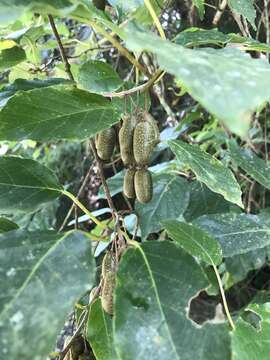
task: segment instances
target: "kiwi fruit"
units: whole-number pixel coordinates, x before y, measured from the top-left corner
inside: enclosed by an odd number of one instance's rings
[[[104,278],[104,280],[101,292],[101,303],[104,310],[106,312],[111,315],[113,315],[113,294],[115,286],[115,281],[116,275],[115,271],[109,271]]]
[[[136,126],[134,131],[133,142],[133,151],[135,160],[138,166],[141,167],[148,165],[152,155],[153,150],[159,141],[159,131],[156,122],[153,117],[149,114],[145,112],[144,120],[139,122]]]
[[[135,163],[135,162],[133,154],[133,135],[135,127],[137,123],[137,119],[136,116],[127,114],[123,116],[123,123],[121,128],[119,132],[119,138],[120,152],[122,160],[125,166],[126,165],[131,165]]]
[[[105,278],[107,273],[115,269],[115,259],[113,254],[109,251],[105,253],[105,255],[102,262],[102,274],[103,278]]]
[[[111,127],[99,133],[96,137],[96,146],[98,155],[101,159],[105,161],[109,161],[112,156],[116,142],[116,134],[115,129]]]
[[[124,177],[123,192],[126,197],[131,199],[136,197],[134,185],[134,178],[136,170],[137,169],[131,168],[129,169],[127,169],[127,170]]]
[[[140,169],[136,171],[134,181],[136,197],[139,202],[144,204],[150,202],[152,198],[153,194],[153,186],[152,177],[151,172],[146,169]]]

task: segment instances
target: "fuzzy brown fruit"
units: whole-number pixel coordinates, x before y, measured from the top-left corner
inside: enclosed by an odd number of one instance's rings
[[[135,127],[137,123],[137,121],[136,116],[132,115],[126,114],[123,119],[123,123],[121,128],[119,132],[119,138],[120,152],[122,160],[125,166],[126,165],[131,165],[135,163],[133,152],[133,136]]]
[[[109,161],[112,156],[116,142],[116,133],[114,128],[111,128],[104,130],[97,135],[99,136],[96,136],[96,146],[98,155],[101,159],[105,161]]]
[[[134,178],[136,170],[136,169],[131,168],[133,169],[127,169],[127,170],[124,177],[123,192],[126,197],[132,199],[136,197],[134,183]]]
[[[102,274],[103,278],[105,278],[107,273],[115,269],[115,258],[113,254],[109,251],[107,251],[102,261]]]
[[[101,292],[101,303],[104,310],[106,312],[111,315],[113,315],[113,294],[115,286],[115,279],[116,275],[115,271],[108,271],[105,276]]]
[[[144,204],[150,202],[152,198],[153,194],[153,187],[152,176],[150,172],[146,169],[140,169],[136,171],[134,181],[136,197],[139,202]]]
[[[159,141],[159,131],[155,120],[149,113],[145,113],[144,120],[138,123],[135,128],[134,132],[133,141],[133,151],[135,160],[138,166],[144,166],[148,165],[155,147]]]

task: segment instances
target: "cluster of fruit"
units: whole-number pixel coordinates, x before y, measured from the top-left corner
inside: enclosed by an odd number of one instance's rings
[[[127,169],[124,178],[123,192],[129,199],[137,198],[138,201],[142,203],[147,203],[152,200],[153,191],[152,176],[148,169],[148,165],[151,159],[152,154],[155,147],[159,141],[159,131],[155,119],[147,112],[143,110],[139,110],[136,114],[124,114],[122,124],[119,134],[119,138],[120,152],[122,160]],[[99,133],[96,138],[96,146],[98,155],[102,160],[107,161],[111,159],[116,141],[116,132],[114,128],[109,128]]]

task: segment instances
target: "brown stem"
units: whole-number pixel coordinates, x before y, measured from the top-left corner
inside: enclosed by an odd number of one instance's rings
[[[74,79],[73,75],[71,71],[71,68],[66,55],[65,52],[61,39],[56,27],[53,17],[50,15],[48,15],[49,21],[53,32],[56,39],[61,56],[63,62],[65,67],[65,70],[68,76],[71,81],[74,81]]]
[[[110,194],[109,188],[105,178],[103,170],[103,166],[102,162],[99,158],[97,153],[94,140],[91,137],[90,141],[90,145],[96,161],[99,171],[100,178],[104,189],[104,192],[110,208],[112,211],[112,215],[115,216],[116,210]]]

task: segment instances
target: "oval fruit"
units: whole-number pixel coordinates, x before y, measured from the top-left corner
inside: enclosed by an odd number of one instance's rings
[[[140,169],[136,171],[134,180],[135,190],[136,195],[137,199],[140,203],[147,203],[151,201],[153,194],[153,187],[152,176],[150,172],[148,170],[144,169]]]
[[[113,294],[115,286],[115,275],[116,275],[114,271],[110,271],[105,276],[101,292],[101,303],[104,310],[106,312],[111,315],[113,315]]]
[[[153,150],[159,141],[159,133],[158,128],[156,122],[150,114],[146,114],[144,121],[139,122],[136,126],[134,131],[133,142],[133,150],[134,156],[136,163],[140,166],[144,166],[148,164],[151,158]]]
[[[123,119],[123,123],[121,128],[119,132],[119,138],[120,152],[122,160],[125,166],[126,165],[131,165],[135,163],[134,157],[133,154],[133,136],[135,127],[137,123],[137,118],[133,115],[126,114]]]
[[[134,169],[127,169],[127,170],[124,177],[123,192],[126,197],[131,199],[136,197],[134,183],[134,178],[136,170]]]
[[[116,133],[113,127],[100,132],[96,138],[96,146],[98,155],[101,159],[105,161],[109,161],[113,153],[116,141]]]
[[[103,258],[102,263],[102,274],[103,278],[105,278],[107,273],[111,271],[115,268],[115,258],[113,254],[109,251],[108,251]]]

